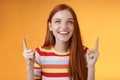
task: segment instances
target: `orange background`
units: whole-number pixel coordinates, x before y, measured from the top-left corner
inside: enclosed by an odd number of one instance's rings
[[[97,37],[101,38],[100,39],[100,46],[99,44],[100,55],[98,60],[96,64],[96,80],[120,80],[120,57],[119,59],[120,53],[119,49],[120,41],[120,36],[119,38],[120,32],[120,1],[118,0],[90,0],[92,1],[86,0],[35,0],[0,0],[0,80],[26,80],[26,64],[23,57],[22,52],[23,51],[22,38],[25,37],[27,41],[28,47],[29,48],[33,49],[43,44],[46,32],[46,23],[48,16],[50,12],[56,4],[63,3],[70,5],[75,11],[77,15],[80,26],[81,31],[84,44],[90,48],[94,48],[95,42]]]

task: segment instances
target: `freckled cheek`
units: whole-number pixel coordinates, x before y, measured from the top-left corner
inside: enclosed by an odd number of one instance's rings
[[[57,35],[58,34],[57,30],[58,32],[57,28],[54,28],[52,31],[54,35]]]
[[[70,28],[69,28],[72,33],[73,33],[74,29],[74,26],[70,26]]]
[[[57,31],[59,27],[54,25],[52,27],[52,31]]]

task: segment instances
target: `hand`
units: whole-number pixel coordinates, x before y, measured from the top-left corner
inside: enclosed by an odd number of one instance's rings
[[[99,42],[99,38],[97,38],[95,46],[95,49],[87,50],[86,57],[87,62],[88,66],[88,68],[91,67],[95,67],[95,64],[97,60],[99,55],[98,46]]]
[[[35,55],[35,51],[30,49],[27,49],[27,46],[25,38],[23,38],[23,49],[24,47],[23,55],[26,61],[27,65],[27,66],[32,67],[34,66]]]

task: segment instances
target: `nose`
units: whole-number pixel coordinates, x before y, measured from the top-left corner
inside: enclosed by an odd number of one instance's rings
[[[61,27],[63,30],[67,29],[67,27],[66,23],[62,23],[61,26]]]

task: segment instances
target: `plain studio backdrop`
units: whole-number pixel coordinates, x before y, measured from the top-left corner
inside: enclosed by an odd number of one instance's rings
[[[119,48],[120,42],[120,1],[118,0],[67,0],[0,0],[0,80],[26,80],[26,64],[24,58],[22,54],[23,51],[22,38],[25,37],[27,41],[28,47],[29,48],[33,49],[43,44],[45,38],[47,23],[46,23],[50,12],[57,4],[64,3],[71,6],[75,11],[77,15],[78,21],[80,25],[81,32],[84,45],[90,48],[94,48],[95,42],[97,37],[101,38],[100,39],[100,42],[99,47],[100,55],[98,60],[96,64],[96,80],[120,80],[120,57],[119,59],[120,53],[120,46]]]

